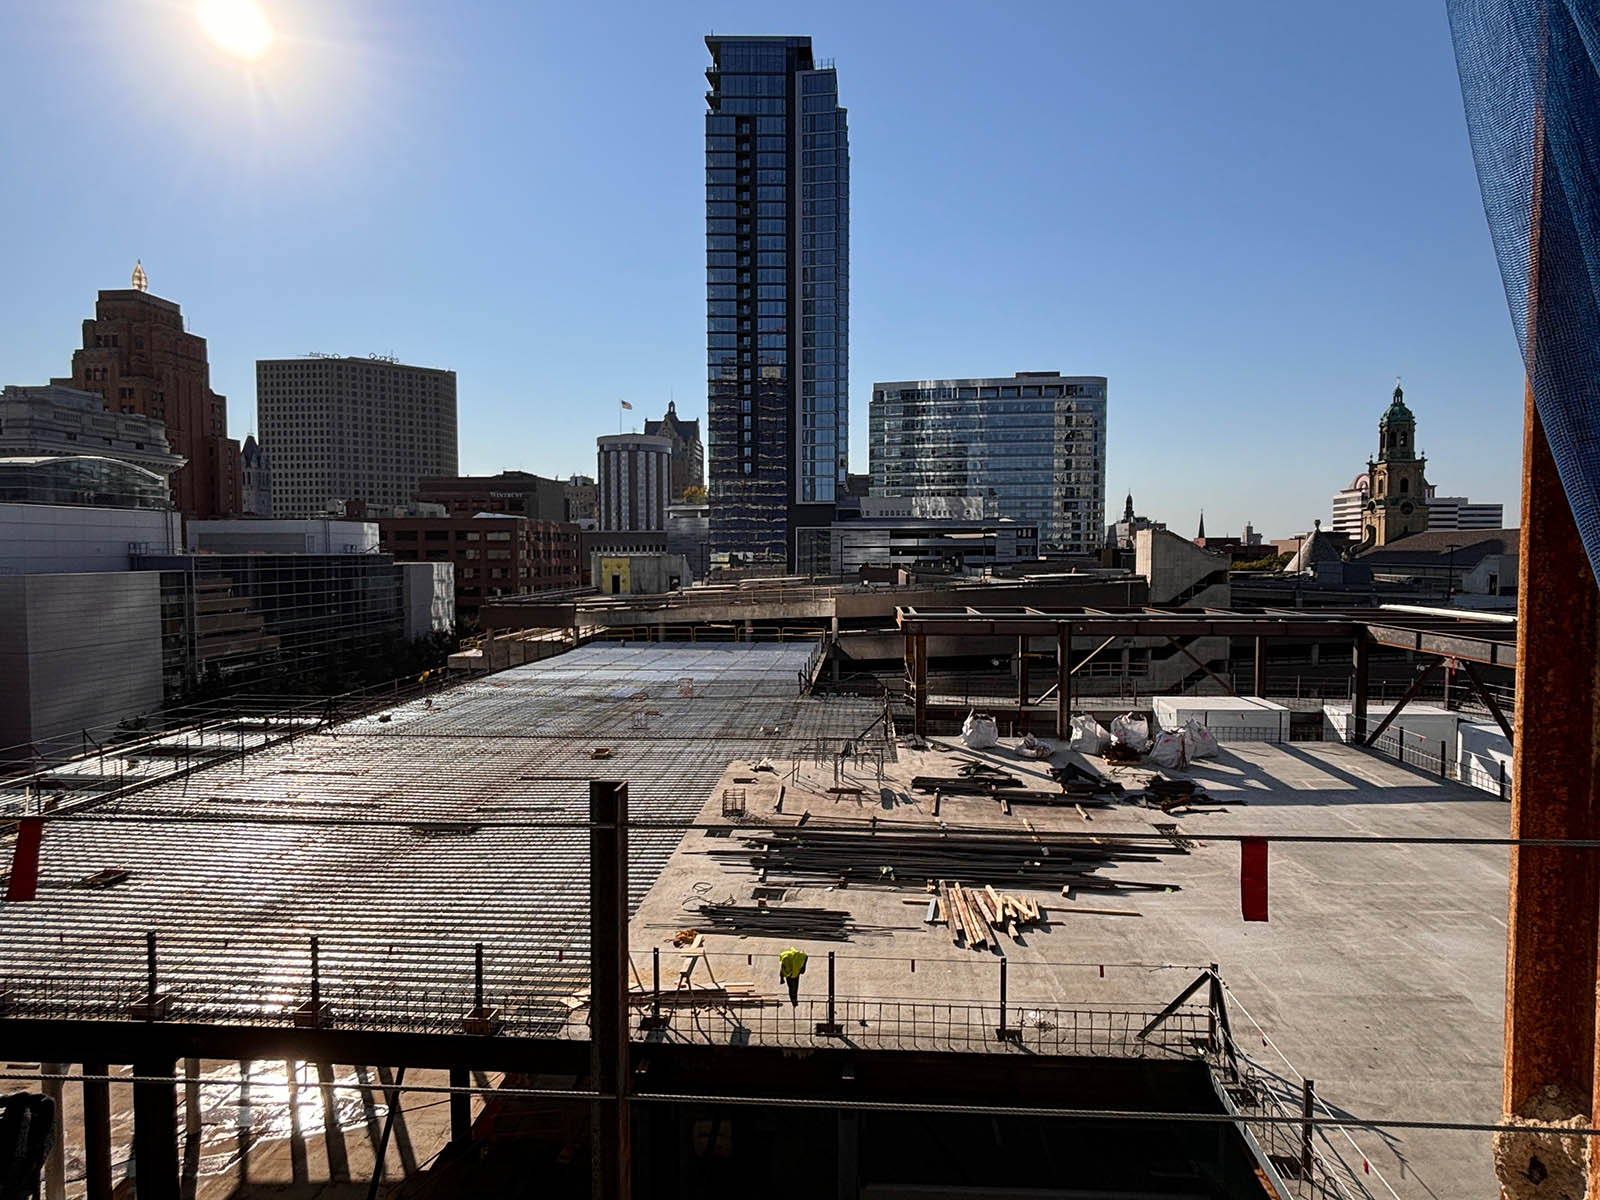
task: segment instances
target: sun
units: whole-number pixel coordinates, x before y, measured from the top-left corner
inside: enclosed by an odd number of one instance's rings
[[[272,44],[275,34],[264,12],[256,0],[201,0],[197,12],[207,36],[220,50],[247,61],[260,58]]]

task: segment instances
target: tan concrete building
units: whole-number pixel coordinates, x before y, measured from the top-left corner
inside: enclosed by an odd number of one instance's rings
[[[261,444],[272,458],[273,514],[280,517],[318,516],[329,510],[331,501],[390,507],[410,505],[422,478],[457,476],[457,378],[453,371],[411,366],[382,358],[313,356],[257,361],[257,409]]]
[[[146,416],[164,423],[171,451],[187,461],[170,476],[174,503],[185,516],[205,517],[237,514],[241,509],[240,443],[227,437],[226,399],[210,389],[206,340],[186,330],[179,305],[143,290],[144,273],[136,269],[133,289],[99,291],[94,317],[83,322],[83,347],[73,353],[71,378],[51,381],[99,394],[110,412]]]

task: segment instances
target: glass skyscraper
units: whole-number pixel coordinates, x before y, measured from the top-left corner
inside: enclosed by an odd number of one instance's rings
[[[846,479],[848,417],[848,135],[833,65],[815,61],[807,37],[711,37],[705,39],[711,55],[706,119],[709,500],[711,565],[760,565],[796,569],[797,530],[828,526]]]
[[[914,499],[981,497],[986,518],[1006,517],[1037,527],[1041,547],[1086,554],[1099,551],[1104,532],[1107,379],[1099,376],[1064,377],[1055,372],[1021,372],[1012,377],[874,383],[869,409],[871,495]]]

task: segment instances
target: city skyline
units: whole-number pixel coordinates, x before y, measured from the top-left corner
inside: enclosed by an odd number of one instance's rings
[[[35,234],[11,256],[15,288],[0,352],[6,382],[29,384],[60,376],[86,301],[144,259],[154,294],[175,299],[210,344],[215,390],[229,396],[231,435],[252,431],[254,360],[306,352],[387,353],[460,373],[463,471],[580,472],[621,396],[644,418],[674,399],[687,418],[699,417],[704,366],[703,99],[697,84],[707,28],[805,35],[840,64],[853,131],[852,471],[866,470],[866,395],[872,379],[936,378],[1038,365],[1117,377],[1119,398],[1109,415],[1108,494],[1135,491],[1150,514],[1182,524],[1202,505],[1217,530],[1309,524],[1366,450],[1369,405],[1398,372],[1430,432],[1424,450],[1515,511],[1511,456],[1522,377],[1484,230],[1442,13],[1363,8],[1307,43],[1294,13],[1261,25],[1244,8],[1203,23],[1176,8],[1159,24],[1076,8],[1000,18],[969,29],[954,9],[928,8],[921,24],[822,5],[799,26],[782,10],[713,6],[682,16],[635,7],[609,47],[625,85],[581,112],[559,97],[577,69],[555,62],[557,47],[600,35],[598,14],[499,12],[497,35],[545,68],[512,114],[545,113],[529,132],[542,171],[524,176],[478,137],[456,148],[450,124],[498,104],[494,86],[461,75],[492,32],[483,12],[435,28],[436,14],[402,3],[379,25],[370,12],[268,3],[280,39],[249,69],[211,56],[163,9],[145,30],[75,21],[72,3],[23,14],[41,52],[16,65],[16,77],[84,91],[9,137],[25,183],[11,200]],[[89,217],[88,195],[43,185],[65,172],[65,148],[104,163],[118,204]],[[162,77],[132,103],[125,133],[84,127],[80,109],[134,78]],[[936,94],[912,85],[930,65],[969,66],[1002,44],[1023,57],[1002,83],[964,68],[943,74]],[[441,79],[408,100],[382,74],[386,62],[415,63],[435,52]],[[420,148],[404,188],[373,189],[410,119]],[[588,130],[610,122],[629,152],[606,164],[585,153]],[[1074,88],[1051,83],[1049,49],[1089,43],[1097,53],[1072,59]],[[79,58],[114,36],[140,53],[93,73]],[[1196,448],[1231,465],[1226,489],[1194,472]],[[329,45],[347,56],[348,95],[328,92]],[[502,190],[528,184],[528,215],[514,217]],[[611,289],[627,271],[630,311],[618,323]],[[215,121],[231,119],[237,135],[213,145]],[[325,121],[307,120],[307,96],[326,101]],[[641,170],[656,182],[643,191],[620,185]]]

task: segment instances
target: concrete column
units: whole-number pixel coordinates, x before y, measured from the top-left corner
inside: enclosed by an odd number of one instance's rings
[[[837,1200],[857,1200],[860,1194],[859,1171],[859,1113],[849,1110],[840,1110],[837,1119]]]
[[[451,1091],[449,1100],[451,1144],[457,1151],[470,1145],[472,1138],[472,1098],[469,1092]],[[452,1088],[464,1088],[470,1086],[470,1073],[466,1067],[451,1067],[449,1074],[449,1083]]]
[[[628,1005],[628,951],[627,784],[595,780],[590,783],[591,1084],[598,1091],[613,1098],[596,1102],[591,1109],[592,1159],[592,1196],[597,1200],[627,1200],[631,1190],[631,1114],[626,1095],[630,1081]]]
[[[190,1138],[198,1138],[201,1133],[201,1113],[199,1075],[199,1058],[185,1058],[185,1135]]]
[[[109,1083],[86,1079],[82,1086],[83,1119],[87,1200],[113,1200]],[[108,1063],[87,1062],[82,1065],[83,1076],[104,1076],[108,1074]]]
[[[63,1082],[59,1078],[42,1080],[41,1093],[51,1099],[54,1105],[56,1127],[55,1134],[44,1164],[43,1179],[45,1200],[65,1200],[64,1128],[65,1124]],[[61,1075],[66,1073],[71,1064],[63,1063],[41,1063],[41,1073],[45,1075]]]
[[[1254,667],[1253,694],[1258,697],[1265,697],[1267,685],[1266,668],[1266,639],[1260,635],[1254,638]]]
[[[138,1200],[179,1200],[176,1106],[177,1102],[173,1061],[147,1060],[133,1063],[134,1075],[141,1077],[154,1077],[150,1082],[138,1082],[133,1085],[134,1151]]]

